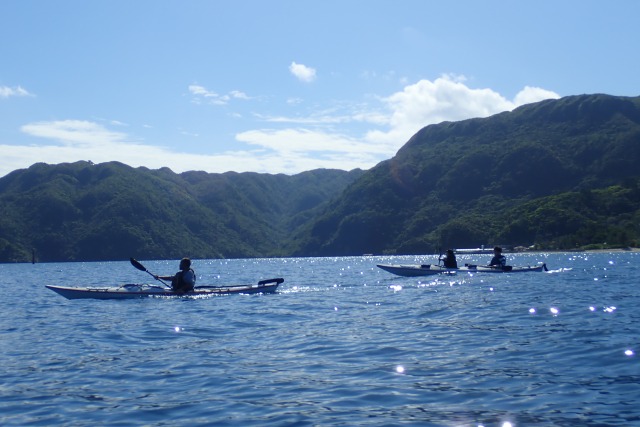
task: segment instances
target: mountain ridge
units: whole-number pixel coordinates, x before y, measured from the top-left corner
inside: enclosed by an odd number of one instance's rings
[[[153,170],[111,162],[95,165],[87,161],[54,165],[39,163],[0,178],[0,262],[30,261],[33,249],[39,261],[116,260],[134,255],[140,259],[195,258],[224,258],[432,253],[448,247],[478,247],[496,242],[550,249],[568,249],[593,245],[639,246],[640,229],[640,97],[625,97],[597,94],[572,96],[525,105],[490,117],[435,124],[422,128],[391,158],[366,171],[315,170],[293,175],[226,172],[218,175],[195,170],[176,174],[168,168]]]
[[[534,200],[544,203],[547,198],[561,194],[586,192],[626,183],[631,189],[635,188],[640,172],[636,166],[640,160],[640,97],[615,97],[607,95],[581,95],[527,105],[491,117],[430,125],[417,132],[392,159],[381,162],[348,188],[340,199],[332,201],[316,222],[303,232],[309,237],[298,237],[302,244],[293,250],[293,254],[336,255],[354,255],[362,253],[380,253],[399,254],[433,252],[446,247],[476,247],[510,238],[513,244],[529,246],[535,244],[550,248],[565,244],[577,230],[567,224],[569,235],[563,236],[557,229],[552,233],[507,233],[500,230],[513,230],[512,223],[522,222],[522,218],[512,217],[517,207]],[[626,222],[627,240],[637,239],[638,231]],[[630,214],[637,214],[638,205],[635,200]],[[574,244],[585,245],[583,237]],[[603,217],[596,220],[607,223]]]

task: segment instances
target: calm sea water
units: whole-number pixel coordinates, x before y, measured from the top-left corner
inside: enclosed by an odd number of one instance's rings
[[[569,253],[509,255],[512,265],[530,265],[546,261],[549,273],[455,275],[449,277],[401,278],[376,268],[375,263],[433,263],[437,257],[367,257],[234,260],[194,260],[199,284],[239,284],[272,277],[285,277],[278,294],[118,301],[84,300],[69,301],[44,288],[44,284],[103,285],[154,281],[127,263],[2,264],[0,328],[0,425],[130,426],[225,425],[322,426],[573,426],[640,425],[640,253]],[[178,261],[142,261],[151,272],[169,275],[177,270]],[[458,257],[460,262],[485,263],[489,256]]]

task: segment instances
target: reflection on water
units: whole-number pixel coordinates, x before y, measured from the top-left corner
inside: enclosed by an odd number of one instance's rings
[[[0,425],[410,425],[431,426],[632,425],[640,420],[640,371],[637,358],[640,317],[638,254],[632,253],[510,254],[513,266],[546,262],[550,272],[502,275],[460,274],[449,276],[406,278],[394,276],[375,267],[377,263],[412,264],[433,263],[436,257],[370,257],[210,260],[194,260],[199,284],[222,285],[248,283],[270,277],[286,278],[275,295],[237,295],[196,299],[182,298],[113,301],[87,300],[68,301],[44,288],[45,284],[88,285],[146,282],[151,278],[126,262],[0,265],[3,276],[0,345],[3,368],[0,384]],[[175,261],[144,261],[145,266],[154,273],[169,274],[176,269]],[[481,256],[464,255],[458,262],[481,263]]]

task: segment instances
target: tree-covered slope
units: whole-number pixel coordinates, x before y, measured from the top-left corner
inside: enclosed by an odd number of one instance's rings
[[[526,105],[513,111],[486,118],[427,126],[414,135],[395,157],[378,165],[364,175],[328,206],[314,224],[309,224],[295,239],[292,253],[323,255],[375,253],[422,253],[446,247],[466,247],[497,243],[562,247],[599,241],[605,236],[616,236],[619,244],[638,239],[638,228],[630,218],[638,216],[639,202],[637,189],[640,173],[640,99],[602,95],[583,95]],[[603,201],[615,200],[618,205],[613,211],[600,205],[588,206],[574,202],[584,196]],[[540,212],[545,212],[553,218],[547,218]]]
[[[176,174],[167,168],[156,170],[129,167],[116,162],[95,165],[88,162],[54,165],[38,164],[0,178],[0,262],[29,261],[33,248],[39,261],[93,260],[172,258],[350,255],[368,253],[429,253],[443,248],[503,244],[565,249],[593,244],[638,245],[640,231],[640,98],[585,94],[532,104],[487,118],[427,126],[414,135],[392,158],[367,171],[316,170],[291,176],[250,173],[211,174],[197,171]]]
[[[86,162],[56,165],[36,164],[28,169],[16,171],[0,179],[0,262],[29,261],[34,250],[39,261],[94,260],[125,259],[132,254],[142,259],[192,257],[197,258],[279,256],[290,232],[311,218],[313,210],[342,191],[344,187],[363,173],[359,170],[349,172],[329,170],[316,170],[292,176],[283,175],[191,172],[176,174],[166,168],[155,170],[131,167],[115,162],[96,165]]]

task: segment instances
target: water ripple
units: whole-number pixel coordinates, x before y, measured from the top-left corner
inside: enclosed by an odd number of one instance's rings
[[[612,254],[522,254],[515,264],[536,263],[541,255],[552,271],[522,275],[463,275],[429,278],[398,278],[376,268],[375,263],[422,263],[411,257],[363,257],[250,260],[200,261],[199,273],[219,280],[236,277],[248,280],[247,267],[261,276],[283,276],[286,280],[278,294],[199,299],[157,299],[126,301],[67,301],[43,288],[42,278],[102,284],[112,271],[122,271],[121,282],[135,282],[141,276],[124,263],[100,263],[0,266],[7,283],[2,289],[0,346],[3,368],[0,384],[0,424],[8,426],[39,425],[94,426],[230,425],[479,426],[624,426],[640,424],[640,373],[638,362],[640,303],[636,285],[640,272],[637,253]],[[27,283],[34,296],[28,299],[10,290]],[[160,271],[168,267],[160,261],[151,269]]]

